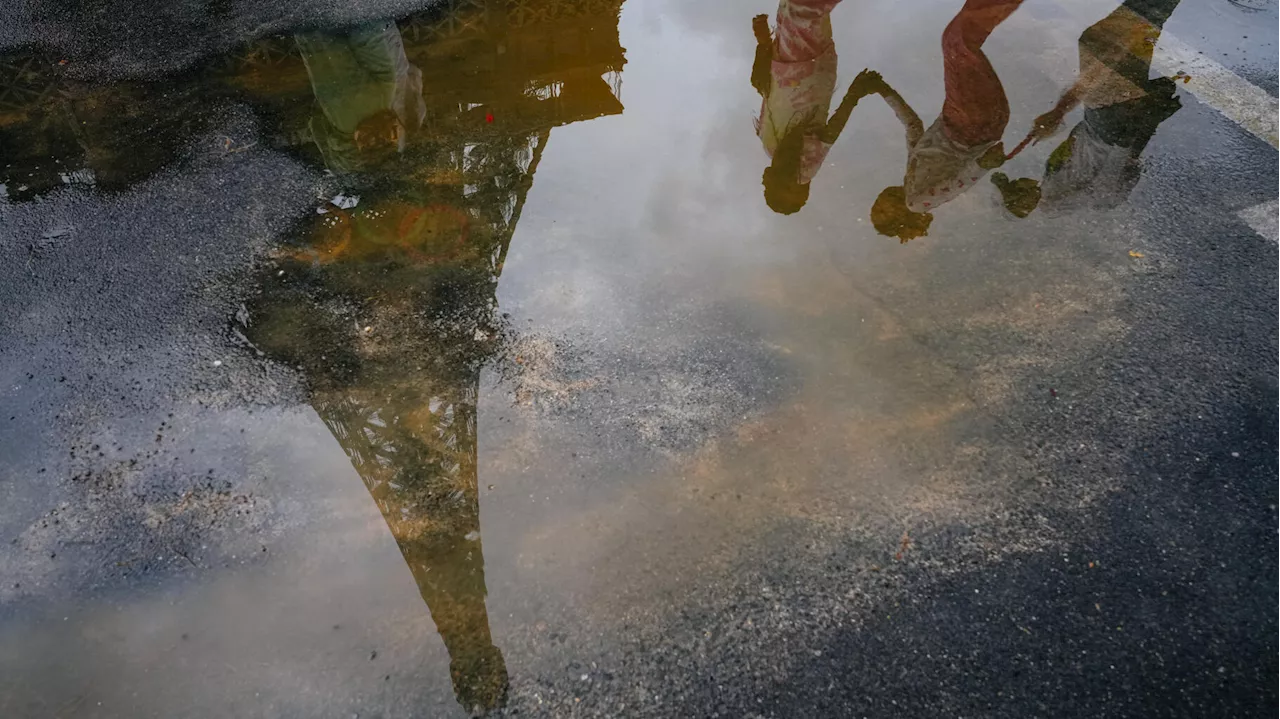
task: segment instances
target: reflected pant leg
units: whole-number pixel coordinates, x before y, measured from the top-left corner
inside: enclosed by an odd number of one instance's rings
[[[347,33],[347,41],[354,59],[371,78],[378,82],[392,84],[407,71],[408,64],[401,36],[397,26],[394,22],[388,21],[359,26]]]
[[[990,62],[982,50],[982,45],[993,30],[1020,6],[1022,0],[969,0],[943,32],[942,43],[946,94],[941,115],[947,135],[961,144],[972,146],[998,141],[1002,136],[1010,115],[1009,105],[1003,86]]]
[[[833,44],[830,13],[841,0],[782,0],[779,5],[776,21],[774,60],[787,63],[808,61],[818,57]]]
[[[1081,59],[1089,55],[1101,62],[1136,86],[1141,87],[1147,83],[1155,46],[1159,39],[1164,24],[1181,0],[1128,0],[1108,16],[1086,29],[1079,40]]]
[[[1145,19],[1155,27],[1161,28],[1177,7],[1182,0],[1125,0],[1122,6]]]

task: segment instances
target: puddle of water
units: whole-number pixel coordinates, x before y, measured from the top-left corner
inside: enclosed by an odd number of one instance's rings
[[[291,227],[253,253],[251,271],[226,267],[237,310],[223,317],[225,372],[280,372],[301,391],[258,396],[253,417],[217,380],[199,377],[146,453],[135,451],[153,410],[89,421],[64,501],[21,532],[5,628],[4,674],[29,678],[65,663],[77,688],[61,711],[174,713],[195,695],[215,714],[275,715],[372,706],[481,713],[506,704],[513,679],[617,649],[631,632],[668,631],[684,608],[721,606],[779,535],[805,537],[795,563],[814,562],[850,534],[907,548],[905,530],[972,520],[1004,502],[1016,477],[1033,471],[1017,451],[1001,460],[999,413],[1029,378],[1123,338],[1116,289],[1146,267],[1139,224],[1120,211],[1142,176],[1141,153],[1179,107],[1176,78],[1149,78],[1152,49],[1178,0],[1094,2],[1069,14],[999,2],[857,5],[830,0],[755,5],[516,0],[481,4],[447,2],[412,17],[270,37],[171,77],[94,86],[36,48],[8,53],[0,111],[0,186],[12,211],[56,201],[63,187],[132,202],[135,188],[181,180],[192,155],[236,173],[242,159],[281,152],[305,168],[313,200],[268,208]],[[27,249],[40,264],[83,241],[92,217],[46,230]],[[1080,211],[1105,216],[1084,240],[1060,242]],[[38,708],[49,685],[5,686],[23,707]],[[256,129],[226,121],[241,106],[251,107]],[[115,468],[97,449],[115,438]],[[124,550],[151,553],[134,569]],[[544,701],[533,678],[523,700]],[[74,571],[50,563],[72,553]]]

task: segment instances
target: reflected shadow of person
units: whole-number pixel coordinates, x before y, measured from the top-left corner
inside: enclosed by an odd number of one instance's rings
[[[1079,69],[1077,81],[1064,93],[1053,109],[1037,118],[1024,143],[1041,141],[1057,133],[1066,114],[1079,105],[1084,107],[1083,118],[1049,156],[1041,182],[1026,178],[1011,180],[1000,172],[992,176],[1006,209],[1017,218],[1026,217],[1039,206],[1052,214],[1082,208],[1111,209],[1126,201],[1141,176],[1141,154],[1161,124],[1181,108],[1174,77],[1149,78],[1153,53],[1165,22],[1181,0],[1128,0],[1106,17],[1085,30],[1079,40]]]

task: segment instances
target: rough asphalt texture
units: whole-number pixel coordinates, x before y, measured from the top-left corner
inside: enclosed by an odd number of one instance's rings
[[[1276,396],[1275,361],[1276,247],[1259,243],[1248,227],[1228,221],[1236,209],[1268,198],[1256,195],[1255,177],[1275,172],[1265,146],[1241,132],[1230,140],[1232,175],[1207,177],[1194,171],[1193,158],[1164,155],[1153,158],[1173,180],[1147,189],[1146,201],[1166,223],[1150,229],[1187,272],[1152,276],[1127,298],[1134,333],[1129,342],[1054,380],[1060,386],[1093,386],[1070,418],[1041,406],[1023,406],[1008,426],[1022,425],[1052,469],[1053,483],[1065,490],[1089,472],[1119,471],[1126,487],[1089,517],[1054,515],[1075,539],[1062,551],[1027,557],[942,580],[908,572],[902,605],[877,607],[877,619],[855,630],[832,631],[822,656],[811,658],[785,682],[761,690],[770,716],[1265,716],[1276,709]],[[1105,453],[1078,461],[1054,450],[1094,442]],[[1228,200],[1227,207],[1189,200]]]
[[[101,0],[86,2],[55,0],[51,2],[7,3],[0,11],[0,47],[14,47],[35,43],[67,58],[72,72],[83,67],[84,77],[101,79],[156,75],[183,69],[203,59],[272,33],[304,27],[334,27],[408,14],[431,6],[433,2],[420,0],[374,0],[354,4],[337,0],[308,0],[297,3],[275,2],[246,2],[242,0],[182,0],[157,6]]]
[[[688,627],[733,626],[784,610],[788,620],[775,631],[731,632],[695,643],[692,629],[669,642],[643,633],[587,691],[565,678],[579,667],[553,667],[532,682],[561,699],[533,702],[530,691],[513,693],[510,715],[639,716],[1072,716],[1263,717],[1275,714],[1277,665],[1277,249],[1235,218],[1239,210],[1276,197],[1275,151],[1189,102],[1198,119],[1178,127],[1212,127],[1220,172],[1205,173],[1195,137],[1164,137],[1149,150],[1150,174],[1132,200],[1148,209],[1146,232],[1174,262],[1131,285],[1118,312],[1132,329],[1126,340],[1024,387],[1001,422],[1004,445],[1022,449],[1048,480],[1005,518],[1009,531],[1050,523],[1069,539],[1062,547],[947,568],[909,563],[870,574],[861,561],[865,547],[836,547],[818,567],[761,558],[743,584],[768,585],[770,593],[743,595],[728,615],[683,617]],[[42,317],[39,326],[0,322],[0,377],[7,386],[25,385],[0,419],[23,415],[25,428],[0,433],[6,468],[0,531],[14,537],[48,505],[36,486],[18,486],[61,449],[54,412],[73,391],[85,413],[111,416],[132,402],[164,407],[164,399],[133,390],[164,374],[164,385],[220,405],[283,396],[294,389],[286,376],[192,370],[228,353],[185,337],[221,337],[238,289],[220,286],[292,220],[280,207],[304,214],[325,182],[317,173],[277,154],[253,153],[236,158],[233,173],[197,139],[181,172],[164,173],[127,193],[98,200],[56,199],[0,210],[0,249],[10,259],[0,271],[0,305]],[[321,24],[400,14],[417,3],[311,3],[215,3],[170,4],[159,16],[142,4],[45,2],[0,7],[0,46],[40,42],[107,77],[166,72],[307,18]],[[1101,473],[1116,476],[1121,489],[1083,513],[1035,497],[1066,496]],[[940,556],[963,556],[968,527],[935,527],[914,540]],[[862,621],[851,625],[833,611],[853,575],[888,590],[858,599]],[[37,240],[59,222],[70,226],[99,253],[63,255],[55,240]],[[246,216],[237,198],[251,194],[274,213]],[[663,704],[631,703],[637,685],[661,692]],[[252,134],[252,119],[232,114],[218,125]],[[1050,386],[1075,398],[1069,411],[1046,397]],[[178,311],[138,317],[135,308],[162,305]],[[63,325],[94,345],[58,338]],[[183,237],[200,236],[199,253],[188,253]],[[775,547],[805,539],[779,532]],[[150,305],[130,301],[142,293],[163,299]],[[225,377],[251,376],[251,385],[227,384]],[[96,366],[136,367],[101,376]]]
[[[787,607],[786,631],[758,644],[749,631],[697,646],[640,645],[614,683],[586,694],[587,716],[616,713],[618,697],[645,677],[683,705],[682,716],[852,717],[947,716],[1146,717],[1269,716],[1276,707],[1277,500],[1276,249],[1233,218],[1236,211],[1270,197],[1257,177],[1274,177],[1273,154],[1261,141],[1222,123],[1230,156],[1214,158],[1237,172],[1209,177],[1195,171],[1195,157],[1179,156],[1175,138],[1151,159],[1164,181],[1147,183],[1133,202],[1149,205],[1160,250],[1177,258],[1178,272],[1153,274],[1128,293],[1122,312],[1135,330],[1127,342],[1020,391],[1027,398],[1000,424],[1016,432],[1007,442],[1027,446],[1052,483],[1044,495],[1067,495],[1099,474],[1119,475],[1123,489],[1084,516],[1032,500],[1015,511],[1012,526],[1057,525],[1070,539],[1065,547],[955,572],[912,567],[882,579],[893,598],[869,603],[860,626],[838,626],[829,609],[840,602],[852,567],[835,554],[824,566],[760,573],[760,582],[778,589],[768,597],[744,596],[730,617],[688,617],[691,626],[713,621],[729,625]],[[937,528],[915,540],[962,557],[966,526]],[[1051,385],[1080,397],[1068,413],[1044,396]],[[866,548],[849,545],[844,556],[859,557]],[[1076,445],[1097,448],[1083,457],[1071,451]],[[1196,107],[1204,122],[1215,122],[1207,108]],[[786,547],[796,538],[779,535],[776,543]]]

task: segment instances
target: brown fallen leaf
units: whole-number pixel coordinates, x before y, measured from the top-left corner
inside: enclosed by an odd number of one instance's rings
[[[1128,255],[1133,258],[1143,258],[1145,255],[1141,252],[1133,250],[1130,250]]]

